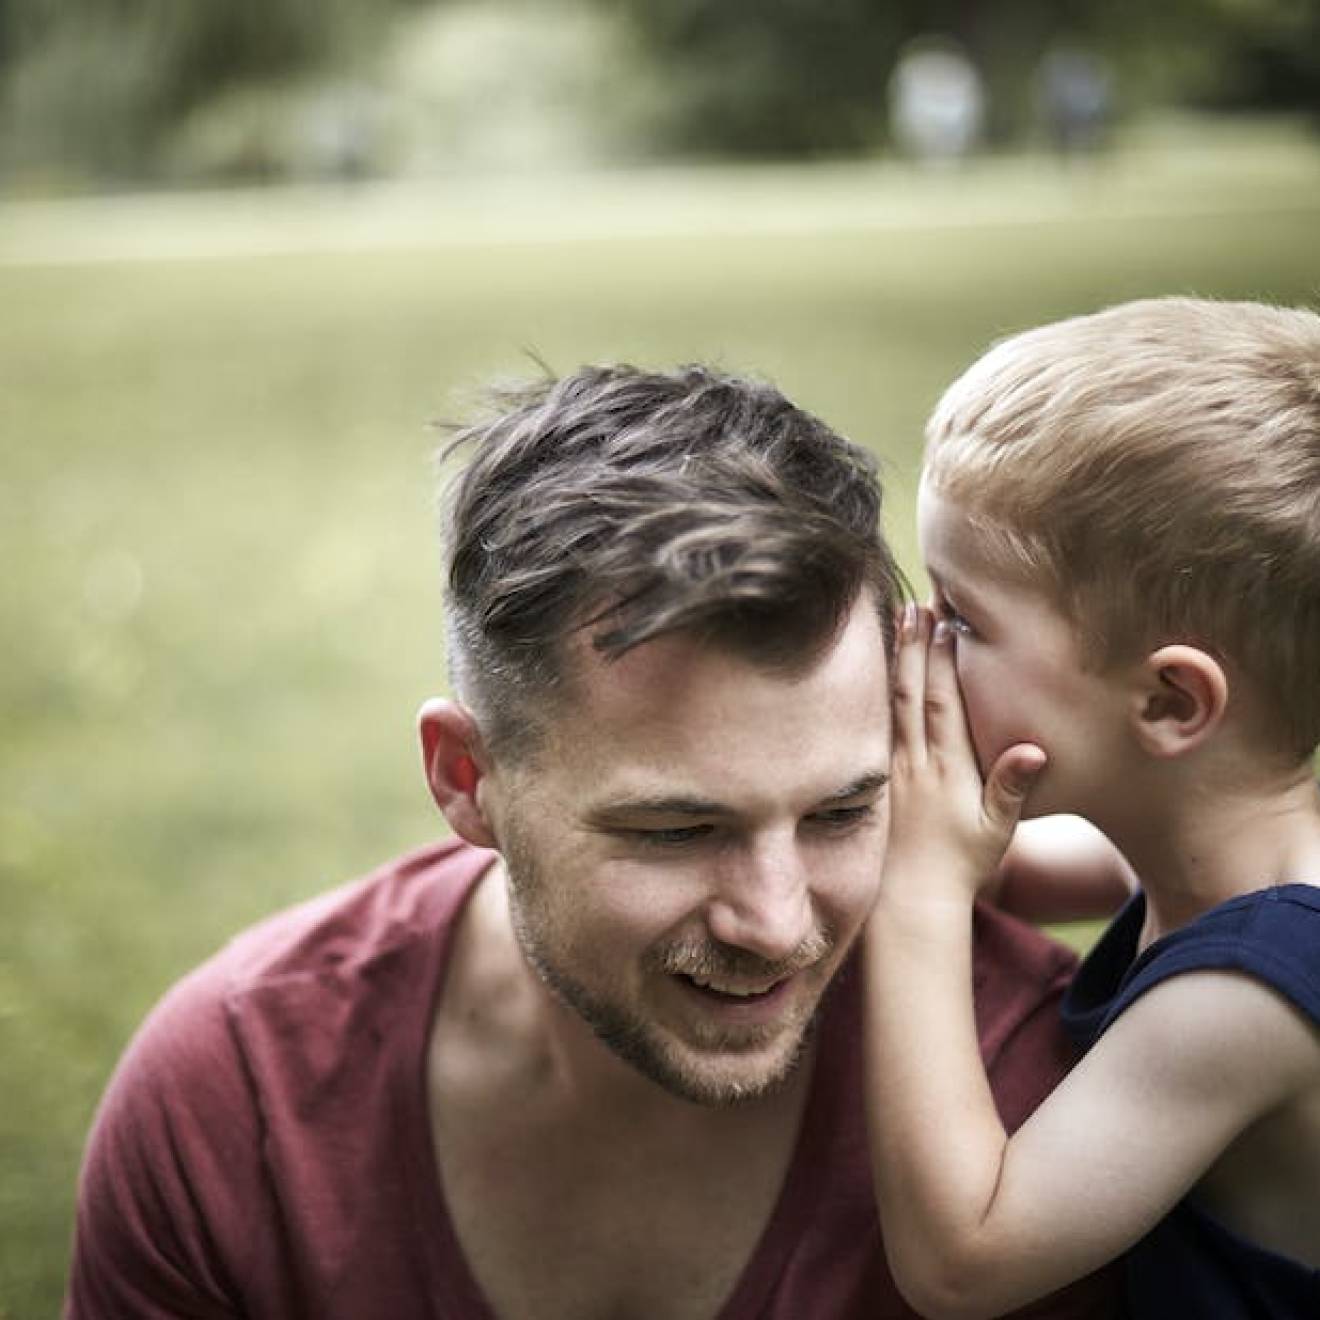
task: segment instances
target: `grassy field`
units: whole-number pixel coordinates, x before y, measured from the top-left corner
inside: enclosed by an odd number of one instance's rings
[[[0,1318],[51,1316],[58,1306],[81,1139],[112,1064],[139,1017],[173,978],[253,917],[346,878],[436,832],[414,753],[412,719],[420,700],[443,685],[427,420],[453,416],[481,380],[530,370],[529,350],[562,369],[593,358],[660,364],[701,358],[762,373],[887,460],[890,530],[912,568],[910,517],[922,419],[940,388],[996,334],[1133,296],[1175,291],[1314,303],[1320,296],[1320,155],[1301,137],[1247,134],[1139,142],[1099,169],[1070,173],[1030,160],[990,161],[955,177],[879,168],[677,172],[591,181],[458,184],[427,191],[168,199],[0,208],[0,521],[3,738],[0,744]]]

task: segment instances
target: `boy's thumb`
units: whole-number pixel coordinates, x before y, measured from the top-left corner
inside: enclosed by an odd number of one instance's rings
[[[1047,758],[1043,750],[1031,744],[1019,744],[1005,751],[996,761],[987,780],[983,797],[983,811],[993,825],[1007,833],[1015,827],[1021,814],[1026,798],[1046,764]]]

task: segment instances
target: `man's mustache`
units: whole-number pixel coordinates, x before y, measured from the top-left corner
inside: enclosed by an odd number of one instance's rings
[[[781,980],[819,962],[833,952],[836,942],[829,932],[817,929],[784,959],[768,960],[753,952],[708,940],[691,940],[674,943],[659,951],[651,961],[655,969],[667,974],[716,979],[759,981]]]

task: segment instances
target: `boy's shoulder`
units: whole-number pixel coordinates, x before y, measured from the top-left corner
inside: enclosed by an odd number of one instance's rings
[[[1260,889],[1229,899],[1138,951],[1145,910],[1145,896],[1138,893],[1108,929],[1084,963],[1067,996],[1063,1010],[1071,1031],[1081,1044],[1089,1045],[1134,1002],[1157,986],[1177,976],[1200,971],[1239,972],[1269,987],[1314,1021],[1320,1023],[1320,885],[1290,884]]]

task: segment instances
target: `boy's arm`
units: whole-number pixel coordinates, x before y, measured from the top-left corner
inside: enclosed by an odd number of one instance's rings
[[[994,1316],[1090,1271],[1137,1239],[1179,1199],[1245,1126],[1306,1084],[1320,1081],[1320,1053],[1310,1028],[1271,991],[1237,974],[1199,971],[1158,985],[1129,1010],[1010,1141],[1000,1123],[979,1057],[972,1007],[970,938],[971,908],[978,879],[992,873],[1040,755],[1033,749],[1012,749],[993,770],[983,798],[967,737],[948,644],[934,643],[926,676],[927,617],[920,615],[915,639],[907,627],[896,679],[893,831],[882,896],[867,930],[867,1099],[881,1217],[894,1277],[915,1308],[931,1316]]]
[[[1137,879],[1126,859],[1101,831],[1079,816],[1055,815],[1019,822],[993,880],[980,894],[1006,911],[1036,924],[1100,919],[1113,915],[1137,888]]]

